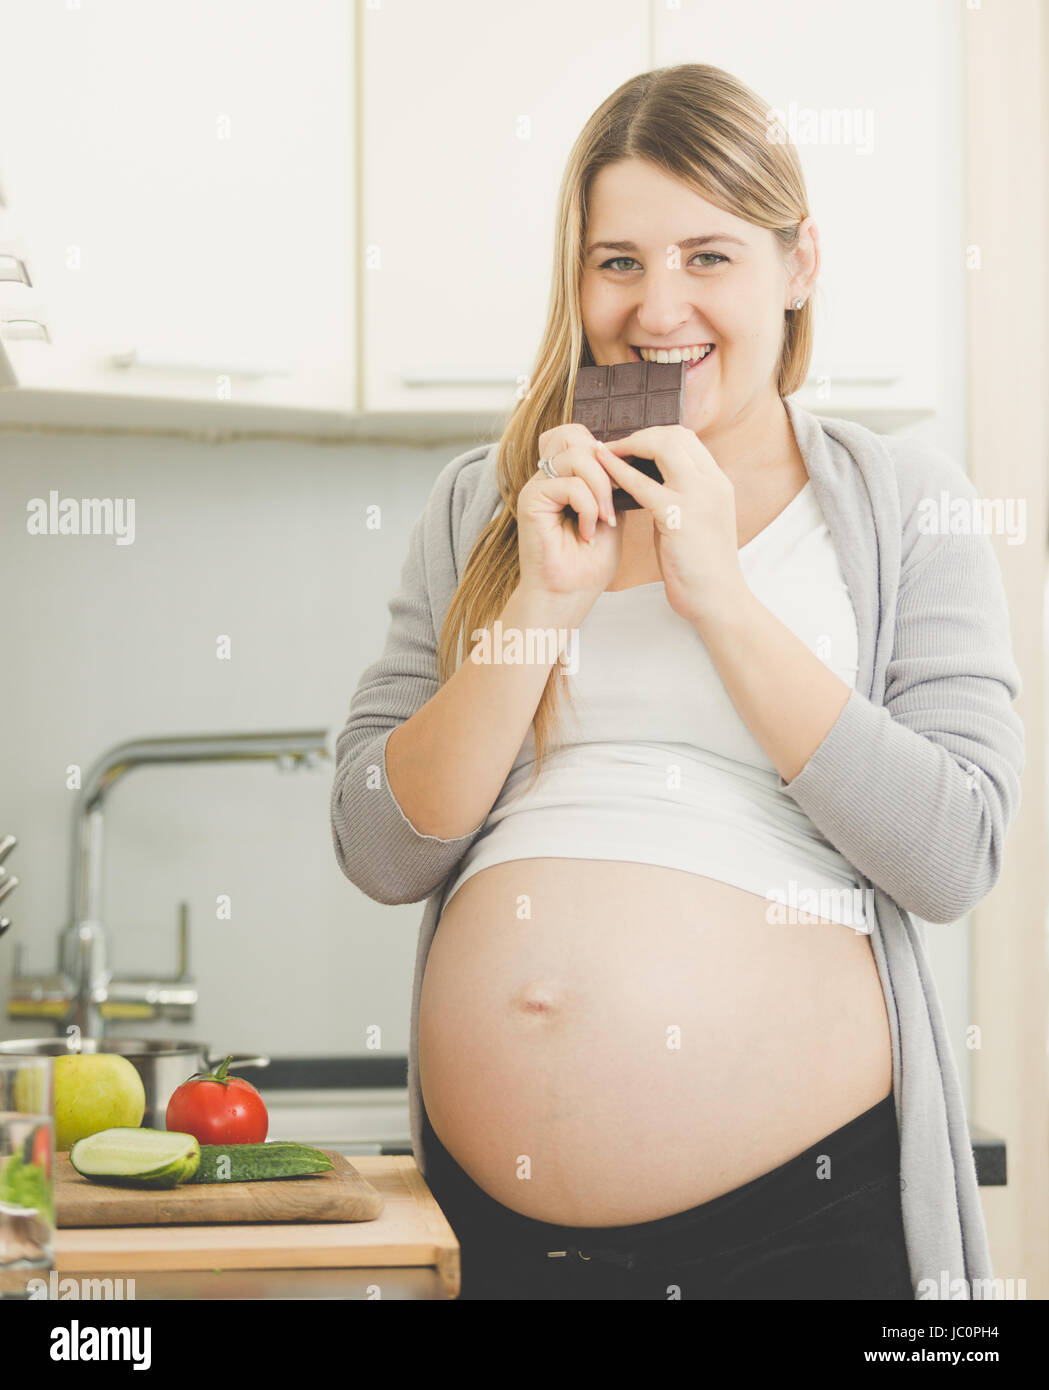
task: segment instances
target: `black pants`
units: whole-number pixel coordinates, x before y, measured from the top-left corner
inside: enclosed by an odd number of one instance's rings
[[[440,1143],[424,1111],[423,1134],[428,1184],[461,1244],[462,1299],[913,1300],[901,1214],[898,1134],[892,1092],[882,1101],[771,1172],[685,1212],[628,1227],[570,1227],[533,1220],[507,1208],[479,1188]]]

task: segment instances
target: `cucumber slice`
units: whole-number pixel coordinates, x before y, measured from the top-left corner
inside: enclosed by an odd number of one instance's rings
[[[85,1178],[105,1184],[151,1188],[170,1188],[193,1177],[200,1163],[200,1145],[194,1136],[182,1133],[141,1128],[114,1127],[76,1141],[70,1151],[70,1163]]]

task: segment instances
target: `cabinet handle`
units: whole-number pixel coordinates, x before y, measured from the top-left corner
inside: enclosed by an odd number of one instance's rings
[[[0,280],[21,283],[33,289],[33,285],[26,266],[23,260],[16,256],[4,253],[0,255]]]
[[[249,378],[291,375],[293,370],[289,363],[277,361],[224,361],[217,359],[210,362],[198,357],[150,351],[131,347],[110,354],[106,360],[107,365],[124,370],[132,368],[146,368],[165,372],[216,375],[226,375]]]
[[[451,368],[406,370],[401,372],[401,382],[403,386],[416,387],[481,385],[488,386],[516,386],[519,380],[527,378],[527,373],[479,367],[475,368]]]
[[[831,381],[853,385],[867,385],[882,386],[894,384],[900,380],[903,375],[903,369],[896,367],[843,367],[824,372],[810,371],[806,378],[806,383],[815,383],[824,375],[829,376]]]
[[[3,331],[0,335],[9,341],[24,340],[37,340],[51,343],[51,338],[45,323],[37,319],[11,317],[0,320]]]

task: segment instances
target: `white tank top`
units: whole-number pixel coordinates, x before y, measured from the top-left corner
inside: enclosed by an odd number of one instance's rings
[[[531,728],[478,837],[466,852],[443,896],[441,910],[464,880],[495,863],[538,857],[632,861],[694,872],[769,899],[770,921],[793,921],[792,909],[869,930],[856,872],[779,785],[778,773],[739,715],[705,646],[692,625],[669,608],[662,580],[600,595],[565,651],[574,704],[564,704],[563,744],[550,755],[534,787],[525,793],[536,750]],[[852,688],[858,669],[856,619],[828,529],[810,480],[772,522],[737,553],[745,579],[755,596]]]

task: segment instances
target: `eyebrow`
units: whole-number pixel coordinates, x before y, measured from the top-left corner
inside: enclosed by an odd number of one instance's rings
[[[715,243],[725,243],[744,247],[748,244],[736,237],[729,234],[709,234],[685,239],[675,244],[683,251]],[[639,250],[637,244],[630,241],[599,241],[591,244],[587,249],[587,255],[602,249],[632,253]]]

